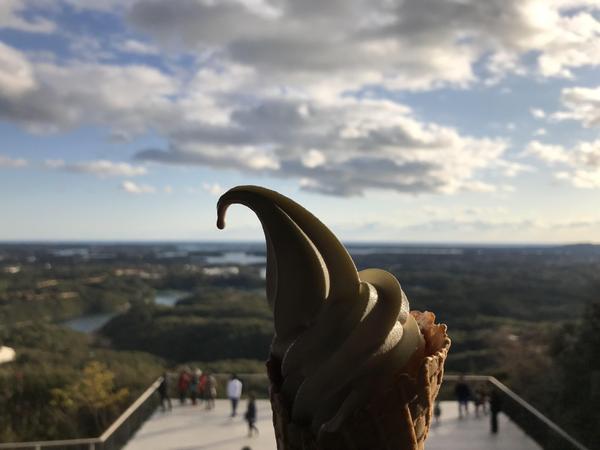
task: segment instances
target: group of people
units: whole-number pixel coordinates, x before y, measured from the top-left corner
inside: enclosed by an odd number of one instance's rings
[[[215,376],[209,373],[204,373],[199,369],[191,369],[186,367],[180,371],[177,382],[177,388],[180,404],[184,405],[189,397],[193,406],[204,401],[207,410],[214,409],[217,392],[217,380]],[[242,395],[243,384],[237,375],[232,374],[227,384],[227,396],[231,404],[231,419],[237,415],[237,409],[239,401]],[[256,423],[257,417],[256,398],[251,392],[248,396],[248,400],[244,418],[248,425],[248,436],[250,437],[259,433]],[[165,371],[158,389],[160,398],[161,406],[164,411],[173,409],[169,393],[168,375]]]
[[[501,409],[501,398],[495,390],[489,391],[484,383],[479,383],[473,391],[466,381],[464,376],[461,375],[454,389],[454,392],[458,403],[459,419],[469,414],[469,402],[473,401],[475,408],[475,417],[480,417],[480,409],[484,415],[488,415],[488,404],[491,421],[491,433],[498,433],[498,423],[497,416]],[[440,410],[437,404],[434,410],[434,415],[439,421]]]
[[[199,369],[195,369],[183,368],[178,375],[177,388],[180,404],[184,405],[189,397],[193,406],[204,401],[206,409],[210,410],[214,408],[215,400],[217,396],[217,380],[212,374],[203,372]]]

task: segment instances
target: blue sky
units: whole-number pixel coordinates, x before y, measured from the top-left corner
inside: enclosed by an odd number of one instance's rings
[[[3,0],[0,6],[0,240],[261,240],[257,218],[242,208],[232,208],[227,230],[219,232],[214,225],[216,200],[227,188],[241,184],[261,184],[294,198],[316,214],[344,240],[419,242],[539,243],[600,242],[600,70],[600,3],[590,0],[344,0],[320,1],[312,0]]]

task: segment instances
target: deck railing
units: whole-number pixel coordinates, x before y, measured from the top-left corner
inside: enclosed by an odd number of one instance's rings
[[[158,397],[154,395],[163,377],[155,381],[99,438],[13,443],[0,444],[0,450],[19,449],[42,450],[48,449],[57,450],[117,450],[123,447],[136,431],[148,418],[158,406]],[[545,450],[590,450],[572,437],[539,411],[494,377],[482,375],[465,375],[466,381],[485,383],[502,398],[502,411]],[[240,378],[245,381],[246,386],[255,386],[255,392],[266,392],[268,385],[266,374],[239,374]],[[458,375],[445,374],[441,396],[450,397],[451,386],[447,383],[458,381]],[[222,387],[228,375],[224,374],[215,374]],[[175,378],[177,374],[168,374],[169,378]],[[175,383],[170,384],[173,388]]]
[[[494,377],[481,375],[466,375],[464,380],[474,382],[484,382],[500,396],[501,402],[501,410],[506,415],[545,450],[590,450],[572,437],[538,410]],[[445,374],[444,379],[446,390],[448,386],[447,382],[458,381],[459,375]]]

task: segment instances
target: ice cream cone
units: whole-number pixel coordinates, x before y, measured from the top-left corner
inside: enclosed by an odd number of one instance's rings
[[[435,317],[432,312],[410,312],[416,320],[425,339],[426,345],[424,351],[416,353],[403,369],[382,385],[377,378],[377,374],[373,374],[372,395],[366,404],[352,413],[332,432],[324,428],[316,436],[309,427],[299,426],[291,422],[289,407],[279,390],[281,386],[280,361],[272,357],[267,364],[269,377],[271,384],[270,395],[273,414],[273,420],[278,450],[423,450],[429,429],[435,400],[442,382],[445,361],[450,345],[450,340],[446,332],[446,325],[434,324]]]

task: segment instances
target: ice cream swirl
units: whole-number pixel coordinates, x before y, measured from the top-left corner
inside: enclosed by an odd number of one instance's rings
[[[274,191],[256,186],[238,186],[228,191],[219,199],[217,207],[218,217],[217,226],[222,230],[227,207],[235,203],[245,205],[256,213],[264,229],[267,251],[267,299],[273,311],[275,332],[271,350],[272,356],[281,362],[282,385],[281,390],[291,407],[293,423],[310,426],[316,434],[323,429],[333,431],[349,413],[366,400],[374,385],[402,369],[417,350],[423,347],[424,342],[416,322],[409,312],[409,303],[396,278],[388,272],[377,269],[368,269],[358,272],[350,255],[333,233],[313,215],[297,203]]]

